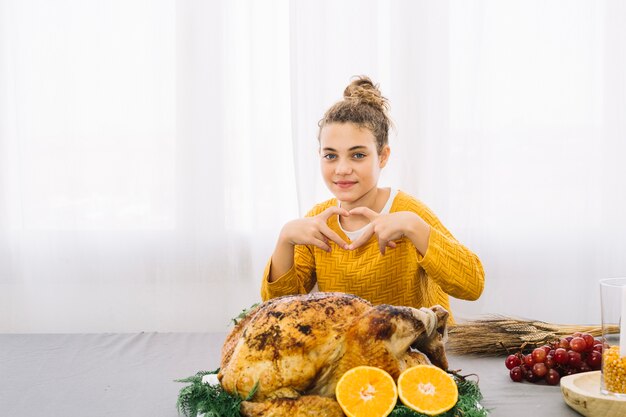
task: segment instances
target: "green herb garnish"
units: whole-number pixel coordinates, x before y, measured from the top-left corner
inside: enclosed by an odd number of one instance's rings
[[[219,370],[211,371],[200,371],[196,375],[175,381],[190,384],[180,390],[177,405],[179,414],[183,414],[187,417],[197,417],[198,413],[204,413],[205,417],[241,417],[239,410],[242,401],[251,400],[258,387],[258,383],[245,399],[227,392],[219,385],[211,385],[202,383],[202,376],[209,374],[217,374]],[[450,410],[438,417],[488,417],[488,411],[481,406],[480,402],[483,398],[477,383],[453,372],[459,391],[459,398],[457,404]],[[399,402],[389,416],[393,417],[429,417],[408,408]]]
[[[478,383],[469,380],[456,374],[453,374],[456,381],[459,392],[459,397],[455,406],[448,411],[437,416],[438,417],[488,417],[488,411],[479,403],[483,398],[479,388]],[[427,417],[429,416],[417,412],[409,408],[399,402],[389,416],[391,417]]]
[[[202,413],[207,417],[240,417],[240,405],[243,400],[238,396],[230,394],[224,390],[220,385],[211,385],[202,383],[202,376],[209,374],[217,374],[219,369],[212,371],[200,371],[193,376],[175,381],[190,384],[180,390],[177,405],[179,414],[183,414],[187,417],[197,417],[198,413]]]
[[[260,303],[256,303],[247,308],[242,310],[240,314],[236,317],[230,320],[235,324],[233,325],[236,325],[241,321],[253,310],[258,306],[260,305]]]

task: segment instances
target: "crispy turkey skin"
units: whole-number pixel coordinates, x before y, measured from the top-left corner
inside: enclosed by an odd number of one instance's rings
[[[267,301],[250,312],[228,335],[223,347],[221,365],[218,377],[224,389],[245,398],[258,383],[257,388],[250,402],[244,402],[241,411],[245,416],[287,416],[294,417],[299,415],[342,416],[341,410],[334,400],[335,385],[344,372],[358,365],[376,366],[388,371],[395,380],[403,370],[420,363],[431,363],[444,369],[448,366],[444,348],[448,311],[438,306],[420,309],[387,305],[376,306],[356,296],[340,293],[318,293],[303,295],[284,296]]]

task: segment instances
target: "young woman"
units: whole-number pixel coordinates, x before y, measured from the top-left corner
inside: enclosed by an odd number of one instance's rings
[[[456,240],[426,205],[402,191],[378,187],[379,176],[389,159],[388,131],[390,126],[387,101],[368,77],[359,77],[344,90],[344,98],[329,109],[320,122],[318,135],[321,171],[326,185],[335,197],[317,205],[303,218],[290,221],[282,228],[276,247],[265,270],[261,290],[263,300],[283,295],[311,292],[316,283],[320,291],[336,291],[354,294],[377,304],[403,305],[419,308],[438,304],[450,311],[448,296],[474,301],[481,295],[484,285],[484,272],[479,258]]]

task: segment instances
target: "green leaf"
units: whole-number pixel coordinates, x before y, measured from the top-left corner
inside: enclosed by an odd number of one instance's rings
[[[244,401],[248,401],[251,400],[258,389],[259,383],[259,381],[257,381],[248,395],[244,400]]]
[[[234,324],[235,325],[236,325],[241,321],[253,310],[258,306],[260,305],[260,303],[256,303],[247,308],[248,309],[243,309],[241,313],[237,316],[231,320]]]
[[[202,413],[207,417],[241,417],[240,412],[240,405],[243,400],[237,395],[233,395],[227,392],[219,385],[210,385],[202,382],[202,376],[209,374],[217,374],[219,369],[212,371],[201,371],[192,376],[175,381],[189,384],[180,390],[177,402],[177,407],[179,414],[183,414],[187,417],[197,417],[198,413]],[[257,383],[249,395],[254,395],[258,384]]]

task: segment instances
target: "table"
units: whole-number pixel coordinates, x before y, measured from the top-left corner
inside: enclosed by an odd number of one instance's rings
[[[213,370],[219,366],[220,350],[225,337],[225,333],[144,333],[112,334],[0,334],[0,416],[38,417],[45,416],[74,416],[79,415],[91,417],[116,416],[177,417],[178,413],[175,406],[179,391],[184,385],[173,380],[192,375],[201,370]],[[504,358],[485,358],[449,355],[450,369],[462,369],[462,374],[477,373],[480,377],[480,386],[484,396],[483,405],[490,410],[493,417],[540,416],[580,416],[562,401],[560,387],[512,382],[503,363]]]

